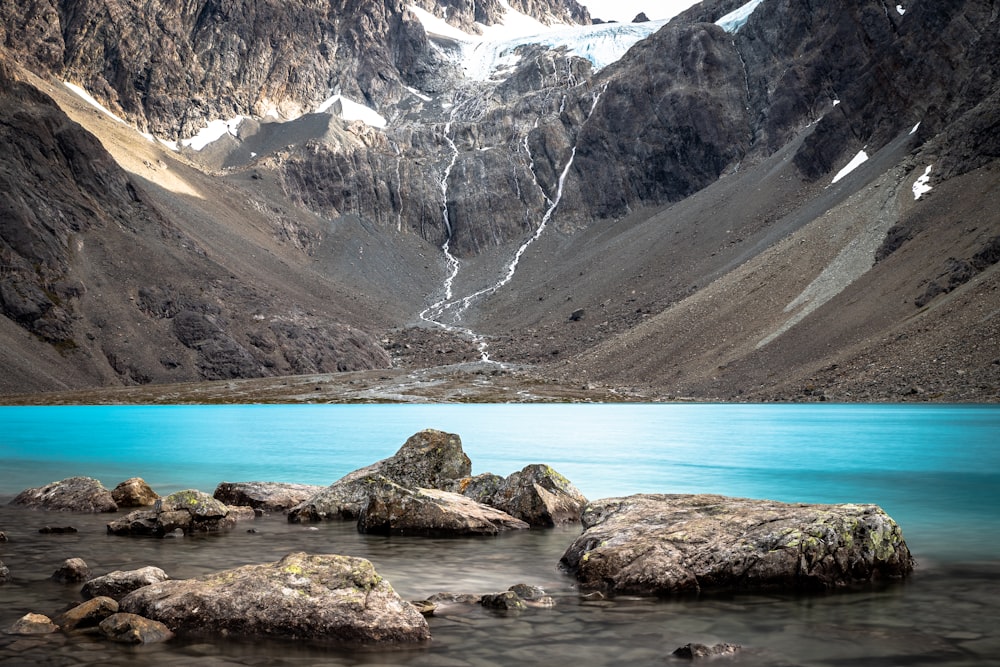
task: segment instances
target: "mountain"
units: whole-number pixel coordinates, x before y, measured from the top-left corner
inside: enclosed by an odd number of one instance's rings
[[[0,129],[10,150],[0,157],[3,281],[0,285],[1,392],[13,393],[430,366],[484,359],[484,366],[563,386],[604,386],[649,399],[680,397],[732,400],[996,400],[1000,395],[996,262],[1000,259],[997,174],[1000,41],[996,3],[812,3],[805,0],[706,0],[668,21],[595,25],[576,2],[458,2],[198,0],[180,6],[119,0],[0,0]]]

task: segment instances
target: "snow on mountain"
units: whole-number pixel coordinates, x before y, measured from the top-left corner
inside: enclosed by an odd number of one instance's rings
[[[196,151],[200,151],[206,146],[228,134],[233,136],[237,136],[238,127],[243,122],[244,116],[236,116],[228,120],[223,120],[219,119],[211,121],[194,136],[187,139],[182,139],[180,143],[184,146],[189,147]]]
[[[852,158],[850,162],[837,173],[832,180],[831,184],[836,183],[846,176],[866,161],[867,161],[869,157],[866,152],[867,151],[861,150]]]
[[[923,173],[912,185],[912,190],[915,200],[919,200],[921,197],[932,189],[929,182],[932,165],[928,165]]]
[[[753,12],[763,0],[751,0],[744,5],[720,18],[716,23],[718,25],[728,32],[735,33],[745,24]]]
[[[349,121],[357,120],[374,127],[383,128],[387,125],[386,119],[371,108],[351,100],[339,94],[336,94],[327,99],[316,109],[317,113],[329,112]]]
[[[648,37],[667,23],[667,19],[642,23],[615,23],[583,26],[560,24],[548,27],[508,6],[503,23],[491,26],[480,25],[483,35],[472,35],[464,32],[416,6],[410,6],[410,10],[416,15],[429,35],[442,37],[458,42],[460,49],[460,61],[466,77],[476,80],[486,80],[516,65],[517,57],[514,52],[517,47],[530,44],[540,44],[554,49],[564,47],[569,53],[588,59],[597,71],[618,60],[637,42]]]
[[[580,3],[587,8],[591,16],[606,21],[630,22],[639,14],[644,12],[650,20],[669,20],[695,4],[699,0],[588,0]]]

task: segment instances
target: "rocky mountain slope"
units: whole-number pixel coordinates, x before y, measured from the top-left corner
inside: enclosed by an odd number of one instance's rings
[[[8,392],[436,366],[485,358],[567,386],[607,386],[648,398],[683,397],[736,400],[996,400],[1000,395],[997,178],[1000,53],[997,3],[810,3],[803,0],[706,0],[666,24],[588,26],[587,10],[569,1],[477,4],[357,0],[342,3],[194,2],[180,8],[127,2],[32,0],[27,9],[6,0],[0,2],[0,129],[10,150],[0,158],[2,253],[0,391]],[[84,101],[63,80],[90,91],[104,111]],[[215,125],[216,141],[197,133]]]

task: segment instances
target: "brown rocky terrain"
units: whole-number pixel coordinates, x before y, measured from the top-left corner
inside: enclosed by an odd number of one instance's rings
[[[525,46],[510,72],[480,81],[460,76],[448,40],[430,37],[401,3],[359,1],[341,9],[304,3],[231,15],[201,2],[177,11],[161,8],[152,24],[131,4],[32,2],[30,12],[0,1],[0,135],[8,149],[0,159],[0,308],[0,390],[5,402],[672,400],[996,401],[1000,398],[998,140],[1000,37],[994,10],[977,2],[920,3],[900,13],[887,5],[813,7],[794,0],[765,0],[736,34],[711,23],[740,3],[707,1],[686,12],[604,70],[564,51]],[[389,120],[384,129],[317,113],[278,124],[265,117],[268,104],[292,118],[336,91],[370,105]],[[249,118],[204,151],[173,150],[136,132],[152,131],[162,140],[190,136],[207,120],[241,114]],[[517,4],[543,21],[587,19],[576,3]],[[497,6],[477,2],[474,15],[447,14],[459,28],[498,21]],[[112,119],[75,95],[62,80],[80,83],[127,123]],[[444,298],[448,254],[459,261],[450,302]],[[862,149],[869,159],[836,183],[833,176]],[[912,187],[928,168],[930,191],[915,200]],[[517,270],[500,284],[515,255]]]

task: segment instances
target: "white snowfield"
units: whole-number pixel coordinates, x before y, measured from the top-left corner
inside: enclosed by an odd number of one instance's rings
[[[852,158],[850,162],[837,173],[832,179],[831,184],[835,184],[868,160],[868,155],[865,150],[861,150]]]
[[[744,5],[720,18],[716,23],[718,25],[728,32],[735,33],[745,24],[755,9],[761,4],[762,0],[751,0]]]

